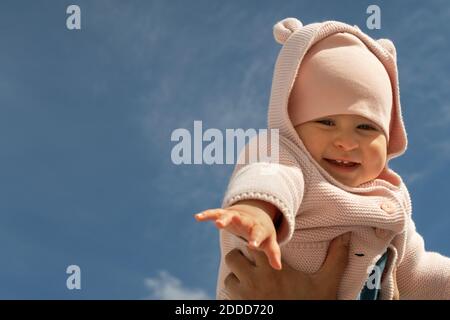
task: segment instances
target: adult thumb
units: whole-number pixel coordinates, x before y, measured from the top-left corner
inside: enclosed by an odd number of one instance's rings
[[[327,256],[322,266],[316,274],[327,279],[329,281],[335,280],[337,284],[340,280],[343,274],[348,263],[348,256],[349,246],[351,234],[349,232],[336,238],[331,241],[329,246]]]

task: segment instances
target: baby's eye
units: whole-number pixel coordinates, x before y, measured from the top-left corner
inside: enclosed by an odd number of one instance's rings
[[[377,130],[377,129],[370,125],[366,124],[363,124],[358,127],[362,127],[366,129],[364,130]]]
[[[332,123],[332,121],[330,120],[320,120],[316,122],[326,125],[328,125]]]

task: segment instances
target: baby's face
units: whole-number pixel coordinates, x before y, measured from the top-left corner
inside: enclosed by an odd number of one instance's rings
[[[335,115],[313,120],[296,126],[295,129],[307,149],[319,165],[338,181],[348,186],[355,187],[378,177],[385,165],[387,156],[387,140],[380,127],[373,122],[364,117],[356,115]],[[352,166],[346,166],[342,164],[336,164],[331,160],[345,160],[357,163]]]

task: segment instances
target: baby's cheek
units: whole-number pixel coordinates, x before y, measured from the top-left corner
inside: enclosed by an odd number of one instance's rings
[[[367,180],[371,180],[377,178],[381,172],[382,172],[385,165],[385,158],[378,153],[375,153],[372,157],[367,160],[363,170]]]

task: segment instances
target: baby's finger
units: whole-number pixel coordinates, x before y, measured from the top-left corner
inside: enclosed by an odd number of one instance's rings
[[[252,229],[255,224],[254,219],[244,215],[237,213],[234,212],[236,211],[231,211],[234,213],[232,219],[232,221],[233,225],[238,226],[242,229],[242,231],[246,233],[249,238]]]
[[[261,243],[265,240],[265,233],[261,226],[257,225],[255,225],[252,229],[250,234],[249,241],[249,246],[254,249],[257,249]]]
[[[223,214],[227,211],[223,209],[209,209],[211,210],[206,210],[202,212],[196,214],[195,217],[197,221],[203,221],[216,220],[220,218],[222,214]]]
[[[267,256],[269,260],[270,265],[275,269],[277,270],[281,270],[282,269],[281,258],[281,251],[279,246],[276,240],[276,235],[275,235],[266,240],[268,241],[268,242],[263,249]]]
[[[223,214],[222,214],[220,218],[217,220],[216,221],[216,226],[219,228],[224,228],[228,226],[231,222],[233,217],[233,214],[228,212]]]

